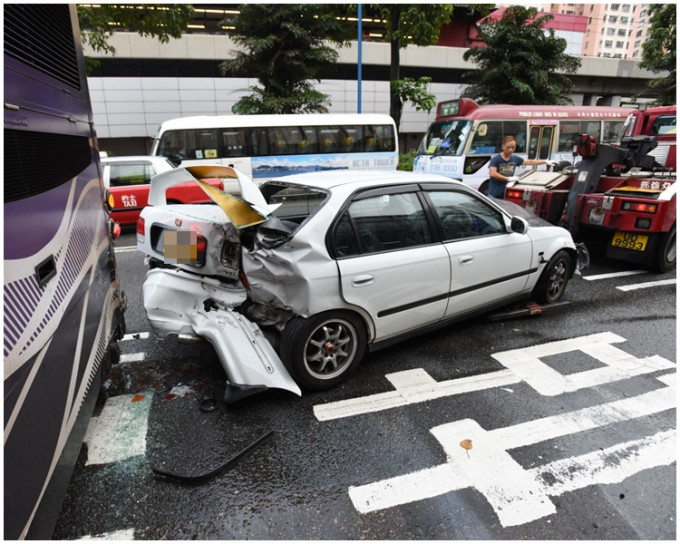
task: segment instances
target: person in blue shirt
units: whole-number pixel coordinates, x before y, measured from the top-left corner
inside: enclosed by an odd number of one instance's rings
[[[519,156],[513,154],[517,145],[515,136],[506,136],[503,140],[501,153],[492,157],[489,164],[489,173],[490,177],[489,181],[488,196],[499,198],[503,198],[506,185],[516,183],[519,178],[515,176],[515,169],[521,165],[547,165],[552,166],[557,164],[555,161],[538,159],[525,159]]]

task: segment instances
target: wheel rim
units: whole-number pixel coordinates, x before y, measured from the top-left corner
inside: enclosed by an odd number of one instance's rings
[[[308,338],[305,347],[304,363],[308,373],[317,379],[326,380],[339,376],[351,366],[357,352],[358,338],[357,332],[350,322],[340,319],[333,319],[324,322],[317,327]]]
[[[549,279],[548,290],[549,299],[554,300],[559,297],[564,290],[567,282],[567,275],[568,273],[566,264],[564,259],[560,259],[555,265],[551,271]]]

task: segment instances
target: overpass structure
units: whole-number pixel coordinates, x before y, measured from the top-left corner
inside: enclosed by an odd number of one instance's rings
[[[189,34],[165,44],[153,38],[145,38],[131,32],[116,32],[108,42],[116,48],[116,56],[99,54],[85,48],[85,54],[100,61],[100,67],[88,78],[96,127],[102,149],[118,155],[147,153],[158,126],[165,120],[184,116],[230,114],[232,105],[258,83],[255,78],[223,77],[218,66],[237,46],[225,35]],[[359,49],[356,41],[348,47],[339,49],[339,59],[332,72],[324,75],[316,89],[330,96],[332,113],[356,113],[361,104],[362,113],[389,113],[389,82],[390,44],[378,42],[364,42],[361,47],[362,83],[360,88],[357,81]],[[572,77],[575,86],[571,98],[576,105],[619,105],[639,95],[644,99],[654,98],[647,91],[647,81],[660,76],[640,68],[637,61],[623,59],[582,57],[581,68]],[[462,59],[466,48],[443,46],[418,47],[408,46],[400,51],[402,77],[431,76],[430,92],[440,101],[460,97],[465,88],[461,74],[476,67]],[[400,148],[405,151],[415,149],[434,116],[434,112],[417,111],[406,103],[400,128]],[[357,95],[361,87],[361,101]]]

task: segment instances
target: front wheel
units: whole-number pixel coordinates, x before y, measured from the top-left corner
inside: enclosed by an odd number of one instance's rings
[[[329,389],[343,382],[359,364],[366,351],[366,332],[363,322],[355,314],[340,312],[325,312],[307,319],[298,317],[294,318],[286,325],[281,338],[280,354],[291,375],[302,388],[314,391]]]
[[[555,254],[543,271],[532,293],[534,300],[541,304],[547,304],[554,303],[560,300],[564,294],[571,270],[571,258],[570,254],[562,250]]]

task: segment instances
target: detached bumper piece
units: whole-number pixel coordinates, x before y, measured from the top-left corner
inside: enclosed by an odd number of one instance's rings
[[[236,288],[212,278],[199,276],[175,269],[154,269],[148,273],[143,287],[144,303],[148,318],[159,336],[163,337],[172,334],[205,338],[213,345],[227,376],[227,385],[224,398],[225,402],[232,403],[250,395],[271,389],[283,389],[301,396],[301,391],[288,372],[274,349],[257,325],[233,310],[246,300],[245,289]]]

